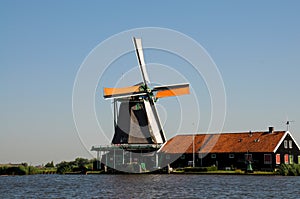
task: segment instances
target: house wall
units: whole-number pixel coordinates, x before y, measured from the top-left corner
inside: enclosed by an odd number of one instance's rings
[[[260,170],[271,171],[275,169],[278,165],[276,165],[276,154],[272,153],[254,153],[250,151],[247,153],[210,153],[205,156],[201,158],[201,155],[195,153],[195,167],[203,167],[216,166],[222,170],[227,170],[240,169],[245,170],[247,166],[246,156],[252,157],[250,159],[253,170]],[[192,154],[182,154],[181,156],[177,154],[176,155],[164,154],[161,158],[161,163],[166,164],[173,159],[172,163],[169,165],[173,168],[176,168],[192,166],[193,157]],[[298,155],[294,154],[295,157],[293,162],[298,163]],[[270,159],[266,159],[265,155],[269,155]],[[282,158],[284,158],[282,154]],[[297,156],[297,160],[295,159]]]
[[[289,134],[287,134],[283,141],[275,152],[275,155],[273,156],[276,156],[276,154],[280,154],[280,164],[285,163],[284,156],[287,155],[289,156],[289,161],[290,159],[290,156],[292,156],[293,162],[297,164],[300,164],[299,160],[300,154],[300,150],[297,146],[295,142]],[[291,148],[290,145],[290,140],[292,143]],[[289,163],[287,164],[291,164],[290,160]],[[286,142],[286,146],[285,144]]]
[[[246,169],[247,165],[246,157],[250,157],[249,160],[251,161],[252,167],[253,169],[258,170],[256,169],[260,169],[265,165],[261,165],[263,162],[263,155],[265,154],[254,153],[248,152],[250,153],[245,152],[247,153],[211,153],[207,154],[201,161],[201,157],[197,162],[197,166],[210,166],[214,165],[218,167],[218,169],[226,170],[241,169],[243,170]]]

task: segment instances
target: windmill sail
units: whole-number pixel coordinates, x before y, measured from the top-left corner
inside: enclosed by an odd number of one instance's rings
[[[190,93],[189,88],[189,84],[187,83],[183,84],[180,84],[164,86],[158,86],[153,88],[153,91],[157,91],[156,96],[154,97],[159,98],[168,97],[172,96],[176,96],[188,94]]]
[[[138,85],[136,86],[127,87],[119,88],[104,88],[103,93],[104,93],[104,97],[105,99],[110,98],[122,98],[126,97],[131,96],[145,95],[145,92],[141,91],[140,86]]]
[[[136,54],[143,79],[143,83],[128,87],[118,88],[104,88],[103,93],[104,99],[114,99],[114,109],[116,110],[114,114],[115,120],[115,133],[113,137],[112,144],[162,144],[166,142],[166,138],[157,111],[155,104],[155,99],[159,98],[189,94],[189,84],[181,84],[162,86],[158,86],[151,89],[148,85],[150,82],[145,63],[141,39],[133,38]],[[117,107],[117,103],[121,103],[119,109]]]
[[[146,69],[144,57],[142,45],[142,43],[141,39],[136,39],[138,38],[133,37],[134,45],[135,45],[136,53],[140,68],[142,74],[143,80],[146,86],[149,82],[150,83],[149,77]]]
[[[148,118],[148,121],[150,125],[151,129],[151,135],[155,142],[155,143],[160,144],[164,143],[166,140],[164,133],[162,129],[155,105],[154,103],[150,101],[150,102],[145,100],[145,106]]]

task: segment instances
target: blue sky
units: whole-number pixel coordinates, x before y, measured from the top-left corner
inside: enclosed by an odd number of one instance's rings
[[[227,99],[227,114],[224,128],[225,132],[264,130],[271,125],[280,130],[285,129],[284,121],[288,118],[294,121],[290,129],[299,144],[300,142],[300,95],[299,91],[300,75],[300,24],[299,1],[195,1],[175,3],[171,1],[160,2],[120,1],[26,1],[2,0],[0,4],[0,97],[0,163],[15,162],[26,162],[34,164],[42,164],[51,161],[71,160],[79,156],[91,158],[89,153],[81,142],[77,134],[72,114],[72,91],[77,72],[84,59],[98,44],[114,34],[134,28],[151,27],[169,28],[184,33],[202,45],[210,55],[218,67],[224,82]],[[155,55],[148,52],[148,58]],[[97,99],[102,100],[100,93]]]

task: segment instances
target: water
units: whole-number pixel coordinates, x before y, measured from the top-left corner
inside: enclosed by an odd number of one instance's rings
[[[0,198],[94,198],[300,198],[300,177],[265,176],[211,175],[34,175],[30,176],[0,176]]]

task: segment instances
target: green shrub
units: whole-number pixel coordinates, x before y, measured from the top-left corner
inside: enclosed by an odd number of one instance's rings
[[[57,173],[60,174],[64,174],[68,172],[71,172],[72,170],[72,164],[64,161],[58,164],[57,165]]]
[[[30,175],[38,174],[42,173],[41,170],[40,170],[37,168],[33,166],[29,166],[25,169],[27,169],[27,174]]]
[[[44,166],[47,168],[53,168],[54,166],[54,165],[53,161],[49,162]]]
[[[300,165],[298,164],[281,164],[278,168],[277,173],[284,176],[299,176],[300,174]]]
[[[7,167],[6,166],[2,166],[1,168],[0,166],[0,175],[7,175]]]
[[[217,167],[216,166],[213,166],[209,167],[190,167],[184,168],[184,171],[187,172],[204,172],[213,171],[217,171]]]
[[[26,175],[27,173],[27,169],[23,166],[15,166],[11,167],[7,167],[6,171],[6,175]]]
[[[210,166],[212,167],[207,167],[207,170],[210,171],[217,171],[218,170],[216,166]]]

